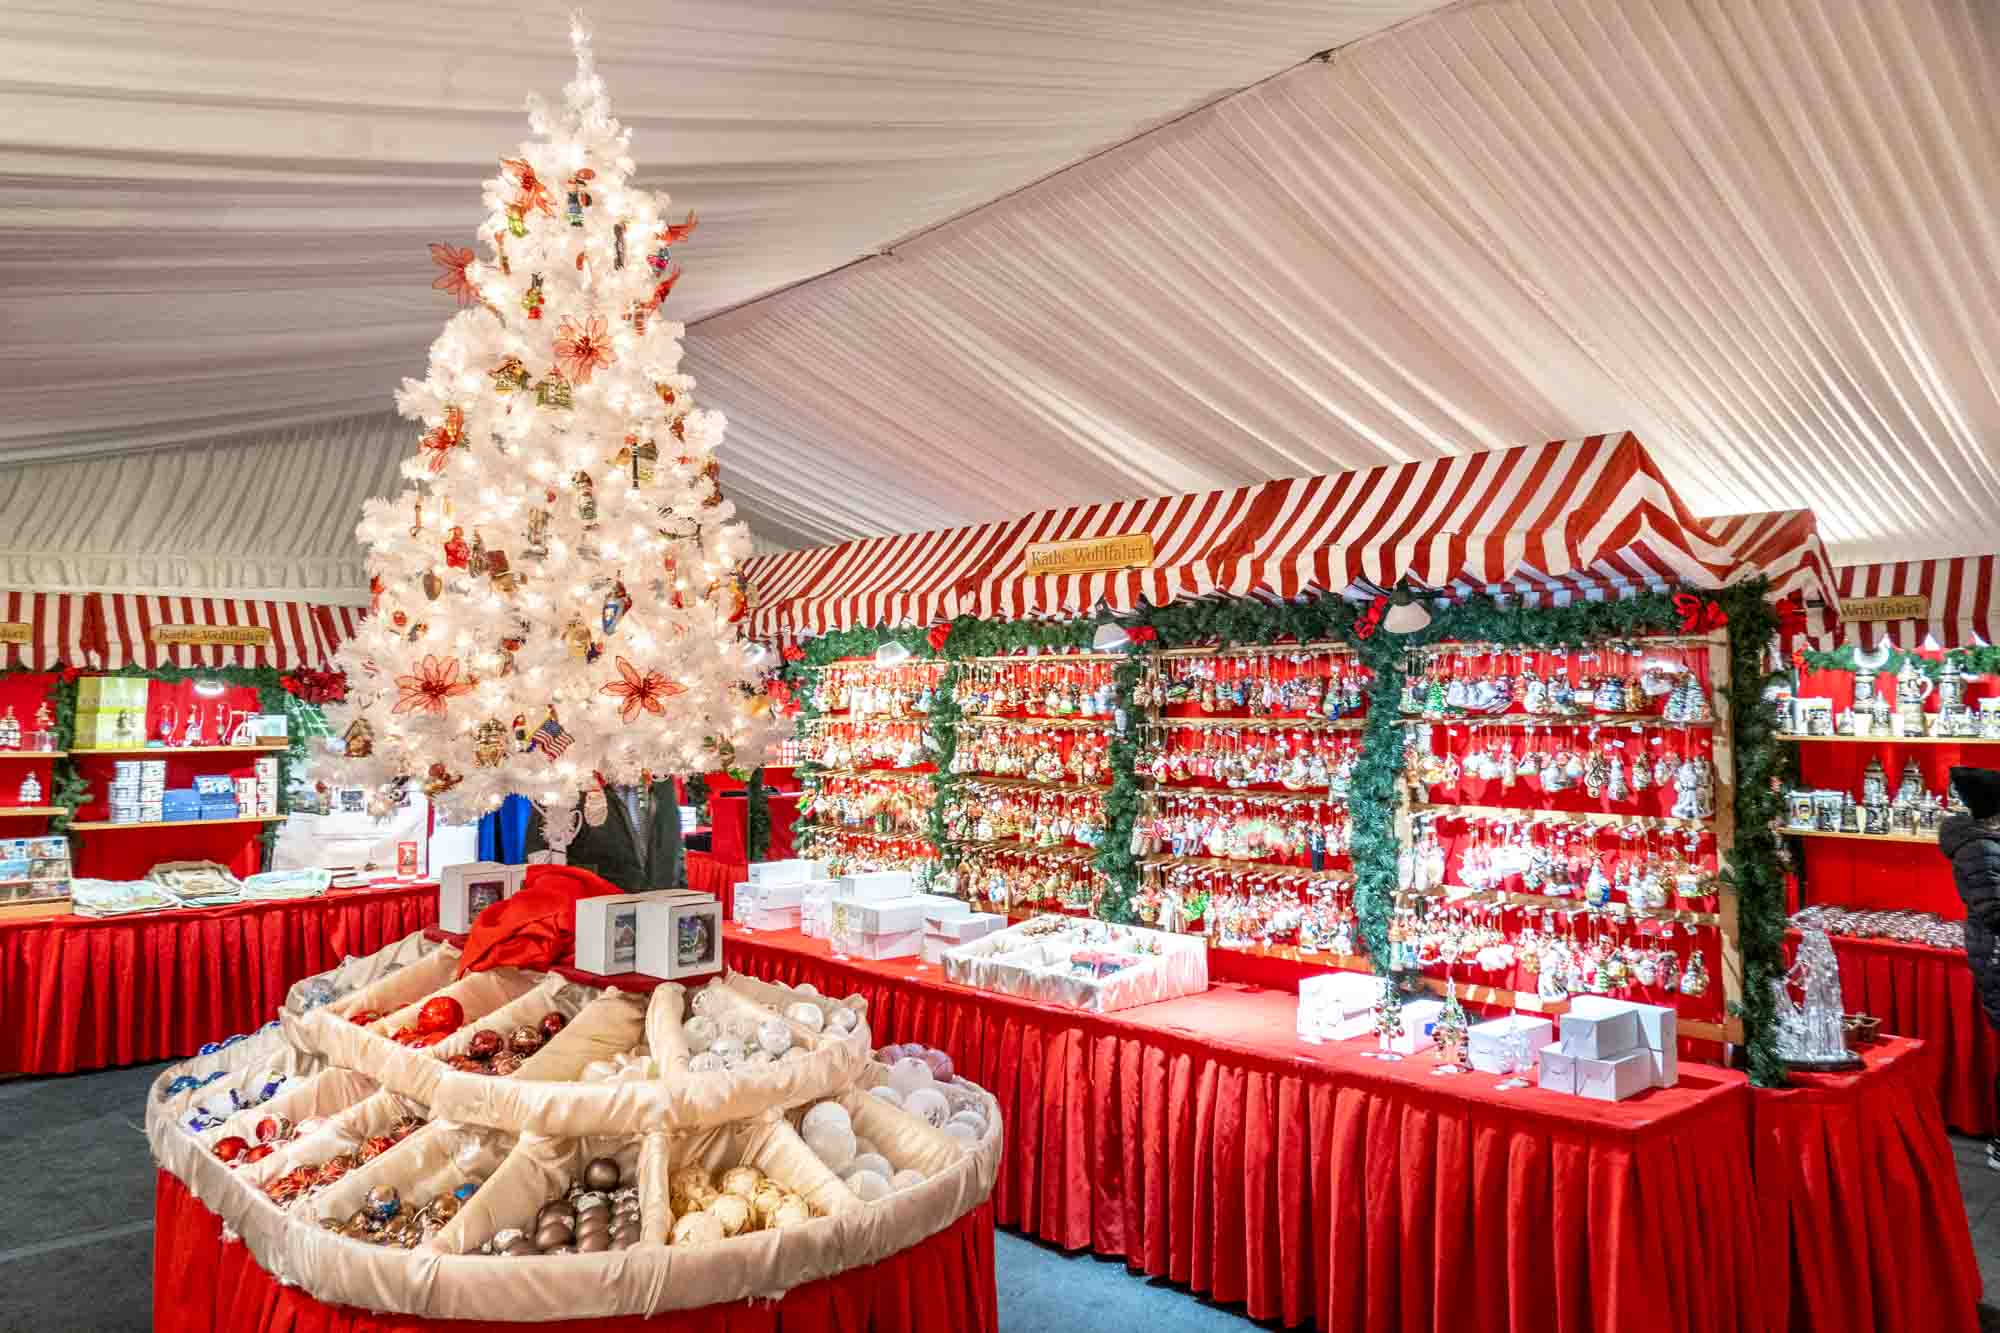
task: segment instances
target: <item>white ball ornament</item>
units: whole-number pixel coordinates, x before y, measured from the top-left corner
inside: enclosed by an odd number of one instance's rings
[[[774,1058],[782,1055],[793,1046],[792,1028],[781,1019],[775,1017],[763,1022],[758,1028],[757,1041],[760,1048]]]
[[[872,1140],[865,1137],[857,1135],[856,1146],[856,1155],[867,1154],[873,1154],[880,1155],[880,1150]]]
[[[703,1074],[723,1071],[727,1067],[722,1056],[711,1050],[692,1056],[689,1062],[689,1072],[697,1074]]]
[[[933,1087],[919,1087],[907,1093],[902,1104],[904,1110],[923,1119],[934,1127],[942,1127],[951,1117],[950,1106],[944,1095]]]
[[[792,989],[794,989],[795,993],[805,996],[818,996],[820,993],[812,983],[800,983]]]
[[[712,1017],[698,1015],[687,1020],[683,1026],[683,1035],[691,1053],[699,1053],[707,1050],[720,1034],[719,1026]]]
[[[744,1043],[733,1036],[718,1037],[711,1045],[708,1053],[714,1055],[722,1061],[725,1067],[741,1062],[746,1054]]]
[[[759,1048],[748,1051],[742,1063],[746,1067],[760,1067],[776,1064],[776,1059],[766,1050]]]
[[[961,1124],[973,1132],[975,1137],[984,1137],[986,1125],[985,1119],[979,1112],[972,1110],[961,1110],[952,1115],[946,1124]]]
[[[886,1197],[891,1189],[889,1180],[883,1173],[870,1169],[856,1169],[844,1179],[853,1193],[864,1202],[871,1202]]]
[[[917,1089],[929,1087],[934,1081],[929,1067],[923,1060],[912,1057],[904,1057],[896,1061],[890,1068],[888,1079],[889,1085],[904,1096]]]
[[[721,1220],[707,1211],[694,1211],[676,1218],[669,1242],[674,1245],[701,1245],[717,1243],[725,1238],[725,1229]]]
[[[833,1010],[828,1021],[834,1029],[842,1033],[851,1032],[855,1029],[859,1021],[858,1016],[854,1010],[845,1007],[841,1007]]]
[[[922,1183],[925,1179],[923,1173],[912,1168],[897,1171],[891,1178],[890,1183],[892,1190],[900,1191]]]
[[[902,1102],[902,1095],[893,1087],[887,1084],[874,1086],[869,1091],[871,1095],[892,1105],[900,1106]]]
[[[981,1136],[974,1131],[970,1126],[963,1122],[949,1122],[942,1127],[944,1133],[969,1145],[976,1144]]]
[[[734,1015],[721,1020],[721,1029],[724,1038],[735,1040],[747,1048],[755,1042],[758,1026],[757,1020],[741,1015]]]
[[[808,1002],[801,1002],[791,1005],[785,1014],[793,1022],[814,1032],[822,1031],[825,1023],[825,1014],[818,1006]]]
[[[696,992],[691,1002],[694,1013],[699,1016],[711,1016],[719,1011],[722,1001],[720,993],[711,986]]]
[[[802,1135],[818,1127],[833,1125],[852,1133],[852,1121],[850,1113],[840,1103],[832,1101],[822,1101],[809,1108],[803,1115],[800,1122]]]
[[[880,1153],[856,1154],[849,1168],[849,1173],[872,1172],[878,1175],[886,1182],[895,1169]]]
[[[855,1137],[850,1128],[834,1123],[824,1123],[806,1128],[802,1135],[804,1142],[829,1169],[838,1172],[849,1167],[855,1156]]]

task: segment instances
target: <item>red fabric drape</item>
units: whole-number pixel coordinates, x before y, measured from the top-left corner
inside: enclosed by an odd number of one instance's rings
[[[622,889],[585,868],[561,864],[528,865],[520,891],[483,909],[464,943],[459,975],[506,966],[544,970],[574,962],[577,903],[585,899],[619,895]]]
[[[988,1202],[943,1231],[880,1263],[796,1288],[777,1301],[746,1302],[646,1317],[602,1318],[533,1326],[603,1333],[921,1333],[998,1333],[992,1207]],[[295,1287],[282,1286],[257,1265],[241,1242],[221,1240],[221,1223],[169,1173],[157,1173],[154,1245],[154,1327],[157,1333],[447,1333],[519,1333],[525,1324],[438,1320],[370,1312],[322,1303]]]
[[[0,1074],[63,1073],[193,1055],[202,1044],[254,1029],[273,1017],[293,982],[337,965],[344,956],[366,954],[438,921],[437,887],[424,885],[328,893],[320,899],[273,902],[100,920],[71,916],[0,921]]]
[[[1923,1040],[1932,1051],[1938,1104],[1945,1124],[1963,1133],[1985,1136],[2000,1133],[2000,1107],[1996,1107],[1994,1080],[2000,1069],[2000,1036],[1985,1017],[1964,952],[1877,940],[1832,936],[1847,1009],[1880,1017],[1886,1031]],[[1787,950],[1797,947],[1797,933],[1787,934]]]
[[[1795,1086],[1753,1098],[1754,1164],[1761,1285],[1771,1306],[1767,1326],[1782,1333],[1867,1333],[1885,1329],[1974,1330],[1981,1285],[1951,1149],[1936,1107],[1932,1051],[1920,1045],[1894,1041],[1869,1054],[1866,1074],[1795,1075]]]
[[[1362,1059],[1350,1044],[1309,1047],[1294,1039],[1294,996],[1228,988],[1101,1017],[956,987],[905,963],[832,962],[821,945],[790,932],[730,933],[726,961],[751,975],[865,996],[877,1040],[934,1044],[1002,1102],[1008,1149],[994,1197],[998,1222],[1062,1246],[1125,1258],[1130,1266],[1246,1308],[1251,1317],[1337,1329],[1712,1331],[1760,1328],[1749,1196],[1749,1093],[1743,1078],[1727,1071],[1683,1065],[1682,1085],[1615,1108],[1532,1090],[1498,1092],[1489,1076],[1436,1079],[1422,1057],[1390,1065]]]
[[[716,795],[711,797],[709,808],[712,834],[710,852],[717,860],[731,864],[745,864],[749,861],[747,831],[748,800],[744,795]],[[794,856],[792,826],[798,816],[799,795],[774,794],[767,797],[770,820],[770,844],[765,859],[786,859]]]
[[[734,885],[747,879],[747,864],[725,862],[711,854],[690,850],[686,856],[688,888],[715,895],[721,904],[723,919],[728,920],[733,913]]]

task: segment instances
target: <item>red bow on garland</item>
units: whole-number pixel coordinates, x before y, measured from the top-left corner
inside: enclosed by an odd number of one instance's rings
[[[61,666],[59,670],[60,681],[65,684],[75,683],[83,673],[81,668],[70,666]]]
[[[1363,640],[1370,638],[1377,631],[1390,601],[1387,596],[1377,596],[1357,619],[1355,626],[1356,637]]]
[[[1790,655],[1790,662],[1794,669],[1803,672],[1806,666],[1805,653],[1802,647],[1794,647]]]
[[[1691,593],[1676,593],[1673,598],[1673,605],[1679,617],[1679,630],[1684,633],[1698,633],[1712,631],[1727,626],[1728,616],[1714,600],[1705,601]]]
[[[1128,640],[1133,643],[1147,643],[1157,641],[1158,635],[1156,628],[1145,625],[1131,627],[1127,632]]]
[[[280,684],[285,691],[305,702],[316,705],[343,701],[347,695],[347,680],[343,672],[330,670],[326,671],[301,670],[280,677]]]
[[[930,648],[933,652],[941,652],[953,631],[951,625],[946,623],[932,625],[927,632],[927,641]]]
[[[1779,620],[1779,631],[1782,636],[1789,637],[1805,632],[1807,628],[1807,618],[1803,598],[1799,593],[1793,592],[1778,600],[1775,605]]]
[[[803,661],[806,655],[805,650],[796,644],[787,644],[781,650],[781,655],[784,661],[791,663]]]

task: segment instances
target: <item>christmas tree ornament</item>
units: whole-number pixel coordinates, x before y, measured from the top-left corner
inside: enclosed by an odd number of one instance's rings
[[[1375,1007],[1375,1026],[1378,1042],[1375,1058],[1390,1061],[1400,1060],[1400,1056],[1391,1050],[1391,1043],[1405,1035],[1401,996],[1391,979],[1385,978],[1381,980],[1381,992]]]
[[[608,636],[616,632],[622,619],[632,604],[632,600],[622,580],[614,580],[612,589],[607,595],[603,604],[601,622],[603,632]]]
[[[452,568],[464,569],[468,567],[470,548],[464,539],[462,527],[455,526],[450,529],[449,535],[443,545],[443,552],[447,565]]]
[[[1469,1018],[1457,996],[1455,979],[1448,978],[1446,1000],[1432,1027],[1438,1065],[1432,1072],[1441,1075],[1455,1075],[1469,1070]]]
[[[518,356],[509,355],[491,372],[489,378],[495,391],[503,394],[527,390],[530,385],[531,376]]]
[[[505,762],[506,756],[507,728],[496,719],[487,719],[480,724],[474,734],[474,756],[476,765],[486,768],[497,767]]]
[[[23,734],[21,724],[15,713],[13,708],[10,704],[0,716],[0,750],[17,750],[22,748]]]
[[[608,798],[602,787],[598,786],[586,791],[582,808],[584,821],[587,826],[594,828],[602,827],[608,819]]]
[[[23,780],[18,791],[19,805],[32,807],[41,805],[43,788],[37,775],[31,771]]]

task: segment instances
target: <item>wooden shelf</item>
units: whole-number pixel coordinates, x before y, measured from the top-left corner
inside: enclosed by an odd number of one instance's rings
[[[996,839],[987,841],[965,840],[958,844],[968,854],[997,854],[1065,861],[1094,860],[1098,849],[1071,843],[1044,846],[1015,839]]]
[[[968,773],[958,775],[960,782],[967,786],[990,788],[1002,790],[1027,790],[1048,794],[1064,795],[1105,793],[1111,789],[1111,784],[1089,784],[1054,782],[1045,782],[1038,779],[981,775]]]
[[[1712,825],[1710,820],[1693,820],[1662,816],[1639,815],[1610,812],[1585,812],[1413,802],[1407,807],[1412,814],[1431,814],[1450,818],[1512,820],[1529,823],[1582,823],[1609,827],[1630,826],[1708,831]]]
[[[1224,787],[1176,786],[1141,775],[1139,781],[1147,786],[1145,794],[1156,797],[1186,796],[1192,798],[1217,798],[1269,803],[1310,803],[1346,808],[1346,799],[1333,799],[1323,785],[1306,792],[1270,792]]]
[[[959,725],[1004,726],[1053,730],[1098,730],[1110,728],[1115,719],[1107,717],[1056,716],[990,714],[965,714]]]
[[[50,759],[66,757],[70,752],[62,750],[0,750],[0,759]]]
[[[19,818],[58,815],[66,812],[64,807],[46,806],[16,806],[12,807],[0,807],[0,818]]]
[[[1901,833],[1871,834],[1858,832],[1813,830],[1780,827],[1780,836],[1837,839],[1882,843],[1900,843],[1929,845],[1935,847],[1937,843],[1937,834],[1909,834]]]
[[[71,830],[105,830],[163,828],[215,825],[279,823],[284,821],[288,816],[277,815],[273,816],[242,816],[229,818],[124,822],[107,821],[78,821],[71,824]]]
[[[1954,746],[1977,745],[2000,746],[2000,739],[1973,737],[1947,737],[1879,735],[1857,736],[1839,735],[1823,736],[1781,733],[1774,738],[1781,741],[1804,742],[1827,742],[1896,745],[1949,745]]]
[[[1263,876],[1270,878],[1347,884],[1354,878],[1350,869],[1329,869],[1316,871],[1308,867],[1297,867],[1262,861],[1160,854],[1149,854],[1139,858],[1145,866],[1181,866]]]
[[[72,915],[72,900],[68,895],[58,898],[49,898],[0,902],[0,920],[30,919]]]
[[[1655,714],[1608,713],[1554,714],[1509,714],[1492,715],[1469,714],[1440,716],[1406,715],[1399,720],[1405,725],[1462,726],[1524,728],[1541,728],[1589,726],[1678,728],[1691,727],[1713,728],[1716,724],[1714,718],[1684,721],[1671,721]]]
[[[179,755],[210,753],[265,753],[282,756],[288,747],[282,745],[268,746],[258,745],[207,745],[201,746],[106,748],[80,748],[70,751],[72,758],[87,758],[105,756],[163,758]]]
[[[1701,926],[1720,926],[1720,913],[1668,908],[1638,908],[1623,900],[1608,903],[1601,907],[1592,907],[1582,895],[1564,896],[1490,890],[1474,890],[1461,886],[1448,885],[1419,892],[1420,896],[1445,898],[1449,903],[1497,903],[1501,905],[1584,912],[1599,916],[1637,920],[1654,920]]]

